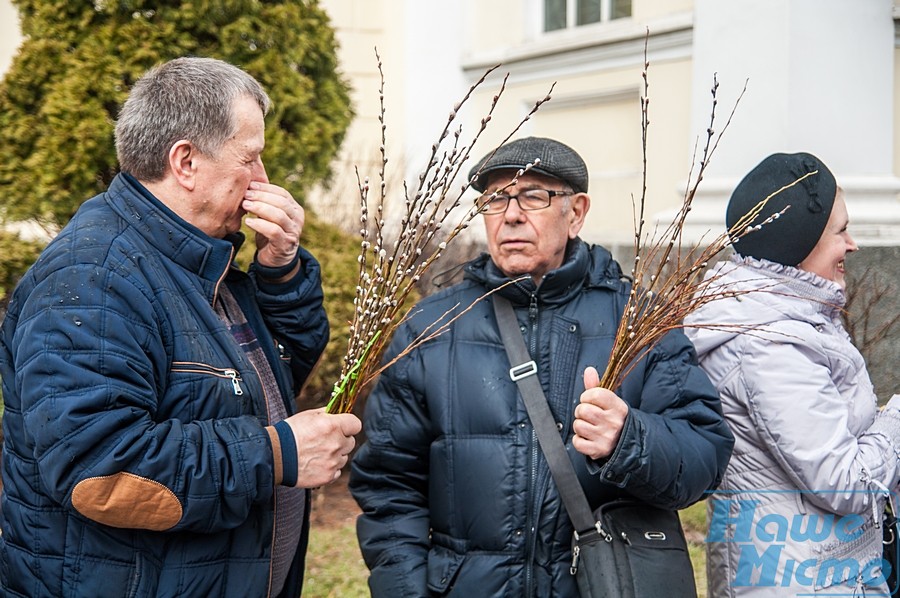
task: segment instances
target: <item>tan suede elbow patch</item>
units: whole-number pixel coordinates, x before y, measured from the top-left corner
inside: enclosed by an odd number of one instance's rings
[[[120,528],[132,528],[164,531],[176,525],[181,519],[183,510],[180,502],[173,492],[158,482],[129,473],[123,472],[114,475],[87,479],[77,484],[72,493],[72,504],[77,511],[86,517],[105,525]]]

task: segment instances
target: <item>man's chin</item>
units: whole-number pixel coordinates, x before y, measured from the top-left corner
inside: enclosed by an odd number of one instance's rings
[[[514,264],[504,263],[502,264],[497,264],[498,267],[504,275],[510,278],[516,278],[524,276],[531,276],[532,267],[519,264]]]

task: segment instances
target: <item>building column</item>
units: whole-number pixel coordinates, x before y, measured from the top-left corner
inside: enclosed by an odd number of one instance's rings
[[[816,155],[831,168],[846,195],[853,236],[863,245],[900,245],[900,180],[894,174],[894,71],[895,39],[892,0],[867,0],[860,2],[836,0],[695,0],[691,129],[699,135],[709,127],[713,74],[719,82],[715,129],[722,129],[746,81],[746,91],[699,187],[685,233],[692,241],[709,231],[714,236],[723,230],[726,201],[736,184],[754,166],[770,153],[805,151]]]

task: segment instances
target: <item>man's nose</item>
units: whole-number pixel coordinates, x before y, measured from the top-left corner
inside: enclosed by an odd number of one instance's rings
[[[524,216],[524,212],[518,202],[518,196],[511,196],[508,201],[506,208],[503,214],[505,220],[513,222],[517,222],[522,220]]]
[[[257,161],[257,165],[255,166],[253,176],[254,180],[265,183],[269,183],[269,181],[265,167],[263,162],[260,157]]]

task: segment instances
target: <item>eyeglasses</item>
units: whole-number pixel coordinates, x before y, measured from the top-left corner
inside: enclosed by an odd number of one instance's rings
[[[530,189],[515,195],[511,195],[503,193],[486,193],[475,200],[476,207],[481,214],[491,215],[503,213],[507,210],[510,201],[515,199],[520,210],[527,211],[541,210],[550,206],[552,197],[573,195],[572,191],[563,191],[540,189]]]

